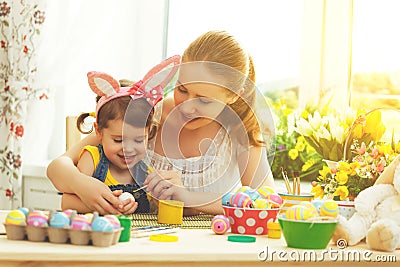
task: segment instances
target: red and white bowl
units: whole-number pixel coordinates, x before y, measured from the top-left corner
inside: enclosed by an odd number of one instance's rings
[[[243,208],[231,207],[227,206],[223,206],[224,211],[230,222],[231,232],[237,234],[260,235],[264,235],[268,234],[267,223],[277,221],[276,217],[280,209],[279,208],[271,209],[263,209]]]

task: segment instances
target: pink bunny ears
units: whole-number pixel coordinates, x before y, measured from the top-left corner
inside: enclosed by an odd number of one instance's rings
[[[124,96],[130,96],[134,99],[145,98],[153,108],[158,102],[162,100],[164,92],[164,88],[173,77],[177,71],[180,60],[180,55],[175,55],[163,61],[154,67],[144,76],[143,80],[140,80],[130,87],[120,87],[119,82],[109,75],[101,72],[92,71],[87,74],[89,86],[97,95],[102,96],[99,100],[96,107],[96,118],[100,109],[104,104],[113,99]],[[166,78],[157,85],[147,90],[146,86],[151,78],[155,75],[171,65],[172,63],[172,67]]]

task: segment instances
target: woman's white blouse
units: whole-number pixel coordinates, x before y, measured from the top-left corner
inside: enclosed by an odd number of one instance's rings
[[[204,192],[224,193],[235,190],[241,187],[241,183],[237,159],[239,154],[247,150],[238,144],[232,145],[229,135],[226,130],[221,127],[205,154],[201,156],[189,158],[168,158],[154,152],[154,148],[155,138],[150,141],[146,160],[154,169],[165,170],[175,170],[179,172],[181,176],[183,184],[189,191]]]

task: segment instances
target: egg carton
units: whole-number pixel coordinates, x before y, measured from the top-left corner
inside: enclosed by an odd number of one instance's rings
[[[99,247],[108,247],[117,243],[118,243],[123,228],[115,229],[111,232],[98,232],[90,230],[79,230],[68,228],[57,228],[45,226],[31,226],[4,224],[6,231],[7,238],[10,240],[26,240],[36,242],[47,242],[63,244],[68,243],[75,245],[91,245]]]

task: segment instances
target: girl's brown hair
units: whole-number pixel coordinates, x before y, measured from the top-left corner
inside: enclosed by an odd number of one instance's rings
[[[262,136],[271,133],[269,128],[262,129],[253,110],[255,106],[256,93],[255,82],[256,76],[253,61],[250,55],[244,50],[233,36],[224,31],[209,31],[194,40],[184,52],[182,60],[184,62],[206,61],[220,63],[236,70],[243,74],[240,79],[234,79],[235,84],[229,86],[228,95],[239,94],[239,90],[244,89],[237,101],[229,105],[236,113],[240,118],[246,129],[250,145],[257,146],[261,146],[265,144]]]
[[[152,106],[148,103],[146,99],[140,98],[132,100],[131,96],[123,96],[111,100],[102,106],[99,111],[96,119],[99,131],[103,129],[108,127],[108,123],[110,120],[121,119],[126,123],[135,127],[145,127],[149,129],[149,135],[148,139],[152,139],[155,135],[157,130],[156,125],[153,121],[154,110]],[[93,131],[93,127],[87,131],[84,130],[85,123],[85,119],[92,115],[89,113],[82,113],[77,120],[77,126],[78,130],[82,133],[87,134]],[[96,97],[96,101],[98,101],[100,97]]]

